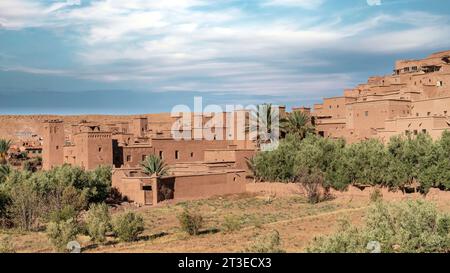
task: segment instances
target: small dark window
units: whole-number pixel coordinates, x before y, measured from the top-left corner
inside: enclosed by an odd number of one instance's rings
[[[132,156],[131,155],[127,155],[126,160],[127,158],[127,162],[130,162],[132,160]]]
[[[422,133],[426,134],[427,132],[427,130],[426,129],[422,129]]]
[[[102,147],[99,147],[98,150],[100,152],[102,152]]]
[[[59,150],[59,146],[56,146],[56,150]]]
[[[431,116],[431,112],[427,112],[427,116]]]
[[[142,161],[145,161],[146,159],[146,155],[142,155]]]
[[[192,158],[194,157],[194,153],[192,151],[190,154],[191,159]]]
[[[175,151],[175,159],[179,159],[179,151]]]
[[[365,116],[368,117],[369,116],[369,112],[367,111],[365,111]]]
[[[414,130],[414,135],[418,135],[418,130]]]
[[[147,191],[152,191],[152,186],[150,185],[146,185],[148,186],[142,186],[142,190]]]
[[[159,155],[160,159],[163,159],[163,151],[159,151]]]

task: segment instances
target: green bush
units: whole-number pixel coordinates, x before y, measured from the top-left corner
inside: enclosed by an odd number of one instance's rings
[[[249,253],[284,253],[285,251],[280,247],[281,245],[281,241],[279,233],[277,230],[274,230],[269,233],[265,235],[261,235],[255,238],[255,240],[251,243],[249,247],[244,250],[244,252]]]
[[[139,236],[144,230],[144,221],[142,217],[132,212],[128,212],[115,217],[113,221],[113,230],[116,236],[122,241],[128,242],[137,241]]]
[[[427,193],[430,188],[438,188],[444,190],[450,190],[450,132],[445,131],[442,136],[440,140],[435,143],[425,156],[421,158],[420,171],[418,176],[418,180],[420,183],[423,191]]]
[[[38,228],[38,222],[39,218],[43,215],[43,207],[42,196],[38,193],[33,185],[27,181],[25,181],[14,186],[9,193],[10,202],[9,202],[7,210],[8,215],[15,226],[21,229],[26,230],[32,230]]]
[[[105,166],[100,166],[92,171],[86,171],[80,167],[76,167],[68,165],[64,165],[52,169],[49,171],[40,172],[35,175],[34,179],[39,186],[41,191],[45,193],[56,191],[72,186],[80,192],[85,192],[88,202],[102,202],[107,198],[111,189],[111,167]]]
[[[242,227],[242,225],[239,217],[233,216],[225,216],[224,219],[222,226],[223,231],[226,233],[231,233],[237,231],[239,231]]]
[[[8,215],[7,210],[10,203],[10,199],[8,194],[7,194],[1,190],[0,191],[0,219],[4,219],[7,218]]]
[[[54,210],[50,212],[49,221],[52,222],[57,222],[66,221],[70,219],[76,219],[78,214],[78,213],[74,208],[74,207],[70,205],[67,205],[62,208],[63,209]]]
[[[367,244],[372,241],[380,242],[382,252],[387,253],[397,252],[408,253],[450,252],[450,216],[439,214],[434,204],[423,201],[409,201],[397,203],[389,203],[377,202],[369,211],[363,228],[359,229],[347,223],[341,226],[340,230],[336,234],[324,237],[316,238],[308,249],[309,252],[345,253],[350,252],[368,252]]]
[[[0,220],[3,225],[6,221],[9,226],[15,226],[22,229],[29,230],[38,228],[39,223],[50,221],[57,222],[71,218],[76,219],[81,211],[85,209],[89,203],[105,201],[111,190],[111,168],[102,166],[92,171],[85,171],[78,167],[73,167],[68,165],[64,165],[52,169],[49,171],[30,172],[11,169],[7,172],[3,169],[0,186]]]
[[[75,240],[78,231],[76,222],[72,219],[58,222],[50,222],[47,226],[47,235],[50,241],[54,247],[56,251],[61,252],[67,251],[67,244],[71,241]]]
[[[94,242],[102,243],[106,241],[106,233],[111,230],[111,218],[109,213],[108,206],[104,203],[100,204],[92,204],[89,209],[86,215],[85,221],[86,225],[86,229],[89,235]]]
[[[200,214],[196,213],[194,213],[186,209],[178,217],[179,222],[182,230],[189,234],[190,235],[198,235],[201,228],[203,224],[203,218]]]
[[[87,184],[82,188],[89,188],[89,202],[104,202],[108,197],[111,191],[112,168],[109,166],[99,166],[94,170],[90,172],[90,178]]]
[[[338,190],[345,190],[351,184],[362,187],[371,186],[378,186],[387,187],[393,190],[403,190],[414,182],[419,182],[421,191],[427,193],[430,188],[438,188],[442,190],[450,190],[450,132],[445,131],[440,140],[434,142],[428,134],[424,134],[401,136],[394,136],[386,146],[378,140],[372,139],[351,144],[347,144],[342,140],[333,140],[312,135],[302,139],[289,135],[281,141],[279,147],[273,151],[260,152],[251,159],[250,165],[256,181],[281,182],[298,182],[300,171],[307,174],[320,172],[323,178],[322,185],[325,190],[332,188]]]
[[[42,158],[40,157],[35,157],[37,158],[29,159],[27,160],[22,163],[22,168],[24,171],[35,172],[37,171],[42,164]]]

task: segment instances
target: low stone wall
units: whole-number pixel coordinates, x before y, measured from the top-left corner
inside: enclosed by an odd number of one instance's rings
[[[418,192],[414,193],[404,193],[400,191],[393,192],[386,188],[381,188],[380,191],[382,195],[384,200],[391,201],[397,201],[413,199],[424,199],[430,201],[434,201],[438,202],[445,201],[450,201],[450,191],[442,191],[438,189],[431,189],[426,196]],[[352,186],[350,186],[347,191],[343,192],[336,191],[332,191],[333,195],[337,197],[343,196],[348,197],[357,196],[370,198],[371,193],[374,191],[374,187],[368,187],[363,190]]]
[[[247,183],[246,190],[249,193],[279,196],[286,196],[304,194],[304,190],[297,184],[291,183],[273,183],[265,182],[263,183]],[[414,199],[422,199],[439,202],[446,201],[450,201],[450,191],[442,191],[438,189],[431,189],[427,195],[425,196],[420,193],[404,193],[400,191],[393,192],[386,188],[381,188],[380,191],[384,200],[392,201],[396,201]],[[370,198],[370,196],[375,189],[372,187],[367,187],[364,189],[360,189],[351,185],[347,190],[343,192],[332,190],[331,193],[338,198],[343,197],[347,198],[358,197]]]
[[[246,183],[246,190],[248,193],[261,194],[265,194],[279,196],[285,196],[303,194],[303,190],[298,184],[290,183],[282,183],[274,182],[272,183],[266,182],[262,183]]]

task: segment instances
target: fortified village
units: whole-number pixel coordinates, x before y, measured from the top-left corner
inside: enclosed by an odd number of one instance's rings
[[[213,115],[191,113],[191,119],[201,121],[190,128],[192,135],[206,135],[206,131],[214,133],[212,138],[177,140],[173,138],[173,125],[177,123],[181,129],[184,125],[182,117],[168,114],[160,114],[158,120],[150,120],[146,115],[124,119],[116,122],[109,120],[79,120],[67,125],[65,116],[39,122],[38,128],[15,140],[14,149],[28,153],[30,157],[42,155],[42,167],[46,170],[58,165],[68,164],[90,169],[103,165],[113,166],[112,184],[123,196],[141,205],[154,205],[166,199],[189,199],[246,192],[249,174],[246,160],[254,155],[259,148],[255,141],[245,129],[251,112],[242,110],[228,113],[222,113]],[[433,54],[422,60],[405,60],[397,61],[392,75],[370,77],[366,83],[345,91],[342,97],[325,98],[322,104],[316,104],[312,109],[304,107],[293,108],[292,111],[300,111],[310,114],[316,126],[317,133],[323,137],[336,138],[343,138],[350,143],[372,138],[376,138],[386,142],[394,135],[428,133],[434,139],[439,138],[443,131],[450,129],[450,50]],[[148,155],[155,155],[161,158],[169,165],[171,175],[162,177],[151,177],[143,173],[140,164]],[[224,120],[222,128],[210,127],[212,117]],[[280,107],[280,117],[290,114],[285,112],[285,107]],[[239,116],[244,117],[245,124],[238,124]]]

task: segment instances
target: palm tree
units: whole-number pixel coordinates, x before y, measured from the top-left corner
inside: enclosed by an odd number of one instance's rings
[[[7,157],[8,151],[10,148],[12,143],[11,140],[0,139],[0,164],[6,164],[7,162]]]
[[[302,139],[306,137],[310,133],[314,133],[315,131],[311,117],[307,113],[296,111],[289,114],[288,117],[280,121],[281,125],[281,131],[285,134],[289,134],[294,135]]]
[[[257,132],[257,143],[259,147],[262,144],[266,144],[271,142],[277,138],[276,133],[273,129],[279,125],[279,116],[273,108],[272,104],[261,104],[263,105],[258,105],[257,109],[251,112],[252,116],[252,120],[258,124],[249,124],[247,127],[247,132]],[[264,131],[261,130],[263,127]]]
[[[5,178],[8,176],[11,171],[11,170],[10,166],[5,164],[1,164],[0,167],[0,183],[4,182]]]
[[[163,176],[168,174],[169,168],[162,159],[154,155],[149,155],[141,164],[144,173],[150,175]]]

